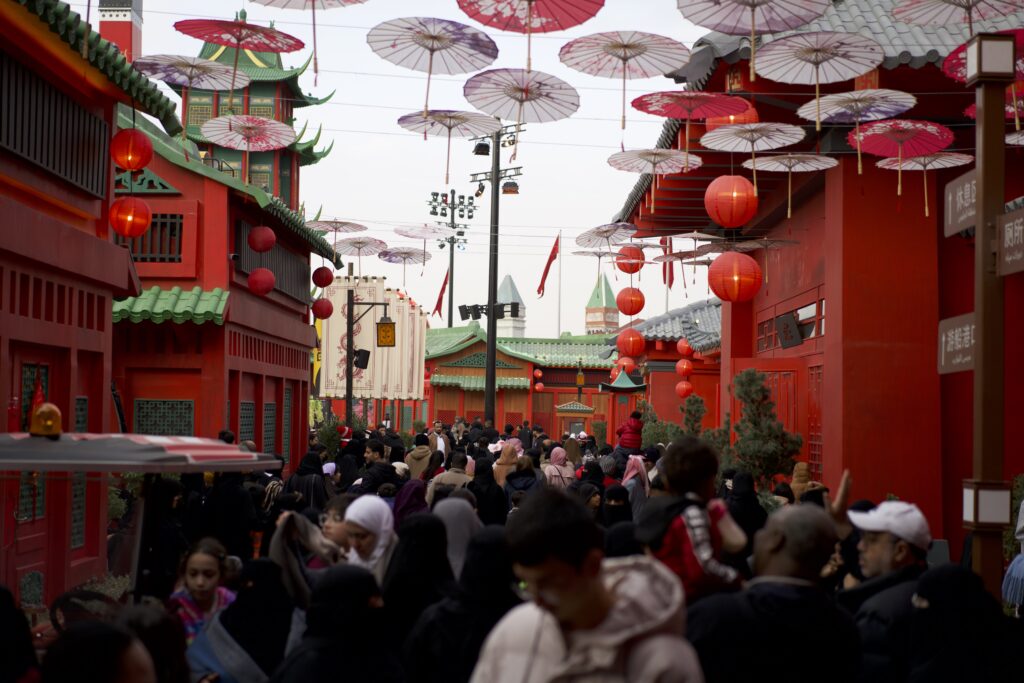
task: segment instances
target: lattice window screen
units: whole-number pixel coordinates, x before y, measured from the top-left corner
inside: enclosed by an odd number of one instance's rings
[[[22,418],[23,426],[27,431],[29,413],[32,403],[36,377],[38,371],[38,374],[44,398],[49,396],[48,391],[48,376],[49,366],[41,364],[22,363],[22,392],[21,396]]]
[[[240,401],[239,420],[239,432],[238,441],[249,440],[254,440],[255,432],[255,403],[252,401]]]
[[[41,474],[35,475],[30,472],[22,472],[20,477],[18,506],[16,515],[19,522],[26,522],[43,519],[45,510],[45,497],[46,491],[45,480]]]
[[[272,453],[276,452],[276,403],[264,403],[263,410],[263,452]]]
[[[292,415],[292,391],[291,387],[286,387],[284,391],[284,400],[282,421],[283,425],[282,430],[282,454],[286,463],[290,461],[291,443]]]
[[[70,546],[73,550],[85,546],[86,500],[86,473],[82,472],[72,473],[71,490],[70,533]]]
[[[79,396],[75,398],[75,421],[74,428],[75,432],[82,433],[88,432],[88,407],[89,405],[87,396]]]
[[[167,436],[194,436],[194,402],[190,400],[164,400],[136,399],[134,405],[134,433]]]

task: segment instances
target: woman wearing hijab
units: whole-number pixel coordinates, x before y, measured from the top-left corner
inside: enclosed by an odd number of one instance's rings
[[[508,475],[515,470],[518,458],[514,445],[506,444],[501,451],[499,459],[494,464],[493,469],[494,479],[499,486],[504,487]]]
[[[522,601],[513,590],[516,581],[503,527],[489,526],[475,535],[468,545],[464,567],[454,594],[425,610],[406,641],[404,655],[409,683],[465,683],[469,681],[484,641],[497,622]]]
[[[504,525],[507,518],[508,508],[506,497],[503,488],[496,483],[493,469],[494,463],[492,458],[485,456],[476,458],[476,468],[474,478],[465,488],[477,498],[477,513],[479,518],[484,525]]]
[[[608,527],[605,536],[605,558],[618,558],[639,555],[644,555],[644,548],[635,537],[636,525],[629,521],[622,521]]]
[[[767,519],[767,513],[758,501],[753,476],[747,472],[740,471],[734,475],[732,489],[727,500],[729,514],[746,535],[747,539],[746,545],[739,555],[744,560],[752,554],[754,534],[766,525]]]
[[[387,623],[387,637],[393,643],[402,644],[424,609],[448,596],[454,586],[454,579],[447,553],[447,534],[445,525],[438,516],[428,513],[421,513],[406,518],[398,529],[399,541],[384,581],[382,585]]]
[[[592,483],[586,482],[581,484],[575,491],[582,501],[596,522],[600,523],[602,520],[601,510],[602,502],[602,492]]]
[[[454,578],[458,579],[463,569],[467,548],[471,539],[482,527],[480,520],[469,502],[463,499],[453,498],[448,498],[437,504],[432,512],[444,522],[447,534],[447,554]]]
[[[582,475],[580,479],[581,483],[588,483],[594,486],[603,494],[605,488],[604,483],[605,475],[600,465],[595,459],[584,464]]]
[[[650,482],[648,478],[643,455],[629,455],[622,484],[628,492],[630,504],[632,508],[632,519],[639,519],[649,494]]]
[[[426,483],[418,479],[413,479],[403,485],[396,495],[394,503],[394,526],[396,530],[406,518],[414,514],[430,511],[425,499],[427,487]]]
[[[554,488],[562,490],[567,489],[570,484],[575,480],[574,471],[567,461],[567,451],[561,447],[554,447],[551,452],[551,463],[542,468],[548,485]]]
[[[631,522],[635,519],[629,499],[629,493],[626,487],[619,485],[613,485],[606,489],[600,523],[607,528],[622,522]]]
[[[334,495],[323,472],[322,448],[314,447],[308,451],[302,459],[298,467],[284,485],[284,493],[300,493],[306,501],[308,506],[314,508],[318,511],[322,511],[328,500]]]
[[[543,487],[543,476],[534,468],[533,461],[528,457],[519,457],[515,469],[507,475],[504,487],[508,500],[508,508],[512,508],[511,496],[518,491],[522,491],[527,494],[532,491]]]
[[[397,542],[394,532],[393,514],[387,503],[377,496],[365,495],[356,499],[346,510],[344,519],[350,547],[347,558],[349,564],[369,570],[377,580],[378,584],[382,585]]]
[[[307,627],[300,644],[278,668],[271,683],[302,683],[341,680],[351,683],[391,683],[405,680],[400,665],[384,633],[386,627],[381,592],[373,575],[365,569],[348,565],[340,565],[328,569],[313,591],[307,617]]]

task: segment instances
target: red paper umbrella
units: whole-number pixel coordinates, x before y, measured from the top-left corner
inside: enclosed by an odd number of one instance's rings
[[[1018,78],[1016,81],[1006,88],[1005,107],[1005,115],[1006,119],[1013,119],[1015,123],[1015,131],[1021,131],[1020,118],[1021,110],[1024,109],[1024,101],[1019,99],[1018,94],[1024,91],[1024,82]],[[970,104],[964,111],[964,115],[972,119],[976,119],[976,104]]]
[[[975,159],[972,155],[948,152],[939,153],[899,160],[890,158],[880,160],[876,165],[880,168],[891,170],[898,170],[922,171],[924,186],[924,210],[926,218],[930,215],[929,210],[927,171],[931,169],[940,169],[951,168],[969,164]]]
[[[244,9],[235,21],[226,20],[196,19],[179,21],[174,24],[175,29],[182,33],[207,42],[235,49],[232,80],[228,110],[233,111],[234,82],[238,64],[238,57],[241,50],[278,53],[291,52],[302,49],[305,45],[300,39],[275,29],[246,23]]]
[[[313,41],[314,51],[314,64],[315,86],[317,81],[318,73],[316,20],[316,12],[319,8],[321,11],[341,7],[360,4],[367,0],[254,0],[257,4],[284,9],[311,10],[312,14]]]
[[[201,135],[215,145],[235,149],[244,150],[246,154],[245,161],[247,172],[246,182],[248,182],[249,153],[253,151],[259,152],[277,150],[288,146],[296,140],[295,131],[289,126],[281,122],[261,117],[242,115],[227,115],[208,120],[201,127]]]
[[[950,24],[967,23],[969,33],[973,34],[973,19],[994,19],[1020,12],[1024,7],[1019,0],[906,0],[893,9],[893,17],[908,24],[946,26]]]
[[[544,33],[564,30],[581,24],[594,17],[604,5],[604,0],[458,0],[459,7],[472,19],[481,23],[501,30],[527,34],[527,71],[532,71],[532,33]]]
[[[857,131],[851,131],[848,137],[848,143],[852,146],[859,143],[864,151],[877,156],[897,158],[898,182],[898,196],[902,191],[902,158],[907,157],[916,157],[934,154],[948,147],[953,140],[953,132],[947,127],[927,121],[915,120],[893,119],[870,123],[860,127],[859,136]]]
[[[684,154],[688,155],[690,132],[690,120],[695,119],[699,120],[711,117],[721,117],[741,114],[751,108],[745,99],[722,94],[697,91],[665,91],[647,94],[634,99],[631,104],[635,109],[652,115],[685,120],[684,147]]]

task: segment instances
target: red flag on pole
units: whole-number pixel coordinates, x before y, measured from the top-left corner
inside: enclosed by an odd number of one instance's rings
[[[447,288],[450,273],[447,270],[437,301],[435,308],[432,314],[433,315],[441,316],[444,296]]]
[[[537,292],[539,298],[543,297],[545,290],[545,283],[552,265],[559,255],[559,244],[560,240],[557,236],[544,269],[541,281],[539,286]]]
[[[671,289],[674,283],[674,261],[667,261],[662,265],[663,283],[666,284],[668,289]],[[659,241],[663,248],[663,252],[665,255],[672,253],[672,242],[671,237],[662,237]]]

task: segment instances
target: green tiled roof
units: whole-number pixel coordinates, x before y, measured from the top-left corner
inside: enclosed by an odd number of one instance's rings
[[[486,368],[486,352],[477,352],[453,362],[443,364],[443,367],[485,368]],[[496,361],[496,368],[501,369],[520,369],[522,366],[509,363],[499,358]]]
[[[636,384],[626,372],[620,372],[613,383],[601,383],[599,386],[602,391],[610,391],[614,393],[623,393],[640,392],[646,390],[646,384],[642,383]]]
[[[600,279],[596,284],[589,300],[587,304],[587,308],[617,308],[615,297],[606,276],[602,273]]]
[[[575,368],[580,359],[586,369],[610,369],[615,365],[616,352],[608,344],[609,335],[564,335],[559,338],[498,338],[497,343],[498,350],[506,355],[524,360],[543,367],[556,367]],[[462,327],[429,329],[427,333],[426,348],[426,359],[432,359],[457,353],[480,341],[486,341],[486,334],[477,321]]]
[[[555,408],[556,412],[590,414],[595,412],[595,408],[586,405],[576,401],[572,401],[566,404],[558,405]]]
[[[465,391],[485,391],[485,375],[443,375],[434,373],[430,379],[432,387],[458,387]],[[532,384],[530,378],[520,377],[497,377],[497,389],[528,390]]]
[[[80,53],[87,44],[87,61],[106,76],[108,80],[122,90],[135,102],[139,109],[159,119],[166,130],[173,135],[182,129],[175,115],[176,104],[162,93],[156,84],[131,66],[116,44],[106,40],[65,3],[57,0],[6,0],[20,5],[43,22],[69,46]]]
[[[474,321],[465,326],[448,328],[434,328],[428,329],[426,337],[425,353],[426,360],[454,353],[479,340],[485,339],[484,333],[478,322]]]
[[[198,324],[210,321],[223,326],[230,292],[220,288],[205,292],[199,286],[187,291],[178,286],[166,290],[157,285],[145,290],[137,297],[131,297],[113,303],[113,319],[115,323],[126,319],[136,323],[147,320],[157,323],[168,321],[179,323],[192,322]]]

